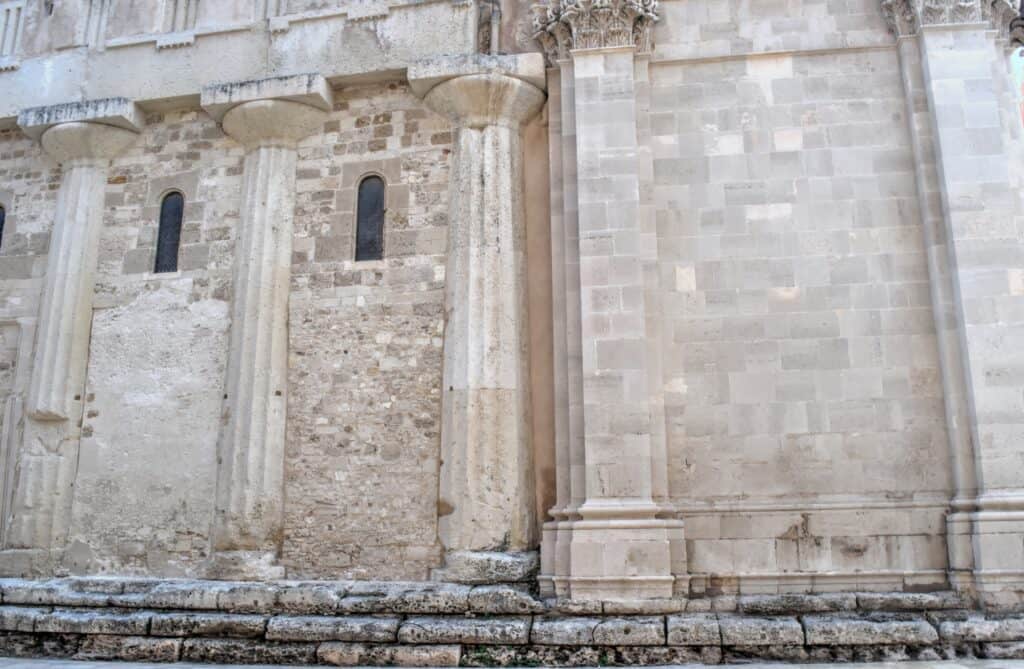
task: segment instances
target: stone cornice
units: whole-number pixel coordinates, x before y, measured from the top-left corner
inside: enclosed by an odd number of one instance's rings
[[[640,53],[649,53],[652,49],[652,26],[658,19],[658,0],[547,0],[546,3],[533,5],[534,38],[540,43],[552,62],[566,58],[571,50],[622,47],[635,47]]]
[[[1013,45],[1024,45],[1024,22],[1021,18],[1019,8],[1015,7],[1012,0],[881,0],[881,9],[890,31],[897,37],[913,35],[923,26],[967,24],[987,22],[998,32],[1000,37],[1006,39]]]

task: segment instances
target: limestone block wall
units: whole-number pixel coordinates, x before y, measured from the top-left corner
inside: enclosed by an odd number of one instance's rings
[[[951,485],[942,388],[911,149],[897,54],[876,3],[777,2],[666,2],[650,67],[650,143],[664,317],[664,375],[671,497],[685,519],[690,573],[711,575],[706,588],[755,592],[789,587],[894,589],[943,582],[946,556],[943,520]]]
[[[286,527],[283,561],[296,577],[425,579],[440,559],[436,529],[447,216],[448,162],[451,138],[447,121],[427,110],[404,84],[379,84],[340,90],[324,133],[303,143],[299,153],[290,324],[288,449],[286,459]],[[380,174],[387,183],[384,260],[354,262],[356,191],[362,176]]]

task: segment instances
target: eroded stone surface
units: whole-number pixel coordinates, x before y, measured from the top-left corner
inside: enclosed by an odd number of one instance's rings
[[[339,666],[389,666],[420,667],[424,666],[451,667],[459,666],[461,654],[461,646],[456,645],[388,646],[376,646],[364,644],[332,643],[323,643],[318,647],[317,658],[324,663]]]
[[[905,620],[869,620],[824,616],[804,616],[802,619],[808,645],[893,645],[897,644],[924,645],[935,643],[938,639],[938,634],[933,626],[921,618]]]
[[[1024,617],[997,619],[982,619],[972,615],[969,619],[958,621],[945,621],[939,623],[939,634],[944,641],[957,642],[975,642],[979,641],[990,642],[1016,641],[1024,638]]]
[[[551,617],[534,619],[531,634],[531,642],[535,644],[552,645],[587,645],[593,642],[595,629],[602,619],[597,618],[571,618]]]
[[[258,637],[263,635],[267,628],[267,617],[255,615],[243,615],[199,612],[199,613],[160,612],[153,615],[150,622],[150,633],[157,636],[187,637],[194,636]]]
[[[408,616],[398,629],[398,640],[403,643],[451,643],[474,644],[524,644],[528,642],[531,622],[530,617],[498,617],[480,618]]]
[[[722,638],[719,628],[719,624],[716,616],[712,614],[688,614],[680,616],[668,616],[667,621],[667,642],[671,645],[694,646],[716,646],[722,643]]]
[[[629,646],[661,645],[665,644],[665,619],[658,617],[631,617],[629,618],[606,618],[596,625],[593,631],[593,642],[598,645]]]
[[[297,641],[340,641],[363,642],[395,642],[400,618],[392,616],[303,617],[299,616],[277,616],[270,619],[266,629],[266,638],[270,640]]]
[[[719,617],[719,623],[723,645],[729,646],[776,646],[791,645],[802,646],[804,642],[804,632],[799,622],[794,618],[785,617],[763,618],[750,618],[725,615]]]

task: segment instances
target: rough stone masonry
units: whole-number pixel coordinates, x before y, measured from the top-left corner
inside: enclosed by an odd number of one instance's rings
[[[750,659],[803,661],[1024,656],[1024,123],[1014,65],[1024,25],[1013,0],[287,0],[0,0],[0,654],[151,660],[449,665],[714,663]]]

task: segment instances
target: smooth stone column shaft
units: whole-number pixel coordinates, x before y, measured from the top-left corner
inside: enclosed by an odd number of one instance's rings
[[[95,267],[103,216],[104,198],[110,160],[128,148],[137,138],[137,132],[98,123],[72,122],[55,125],[43,133],[40,141],[45,152],[62,165],[62,176],[47,258],[47,268],[42,290],[25,422],[14,477],[14,489],[11,500],[4,548],[51,550],[66,528],[76,466],[91,325]]]
[[[447,80],[433,88],[425,97],[427,105],[451,119],[456,129],[449,193],[449,250],[446,283],[447,314],[444,346],[442,448],[439,535],[448,552],[526,551],[536,544],[534,487],[531,442],[525,266],[525,221],[521,195],[523,188],[520,125],[537,113],[544,99],[543,91],[521,80],[500,74],[473,74]]]
[[[295,191],[296,142],[322,125],[326,113],[308,105],[282,100],[262,100],[243,103],[227,111],[223,120],[224,132],[246,145],[241,221],[235,259],[231,336],[225,403],[226,422],[221,438],[217,494],[217,515],[214,532],[215,572],[225,575],[264,577],[282,575],[275,563],[283,534],[284,458],[287,391],[288,304]]]

